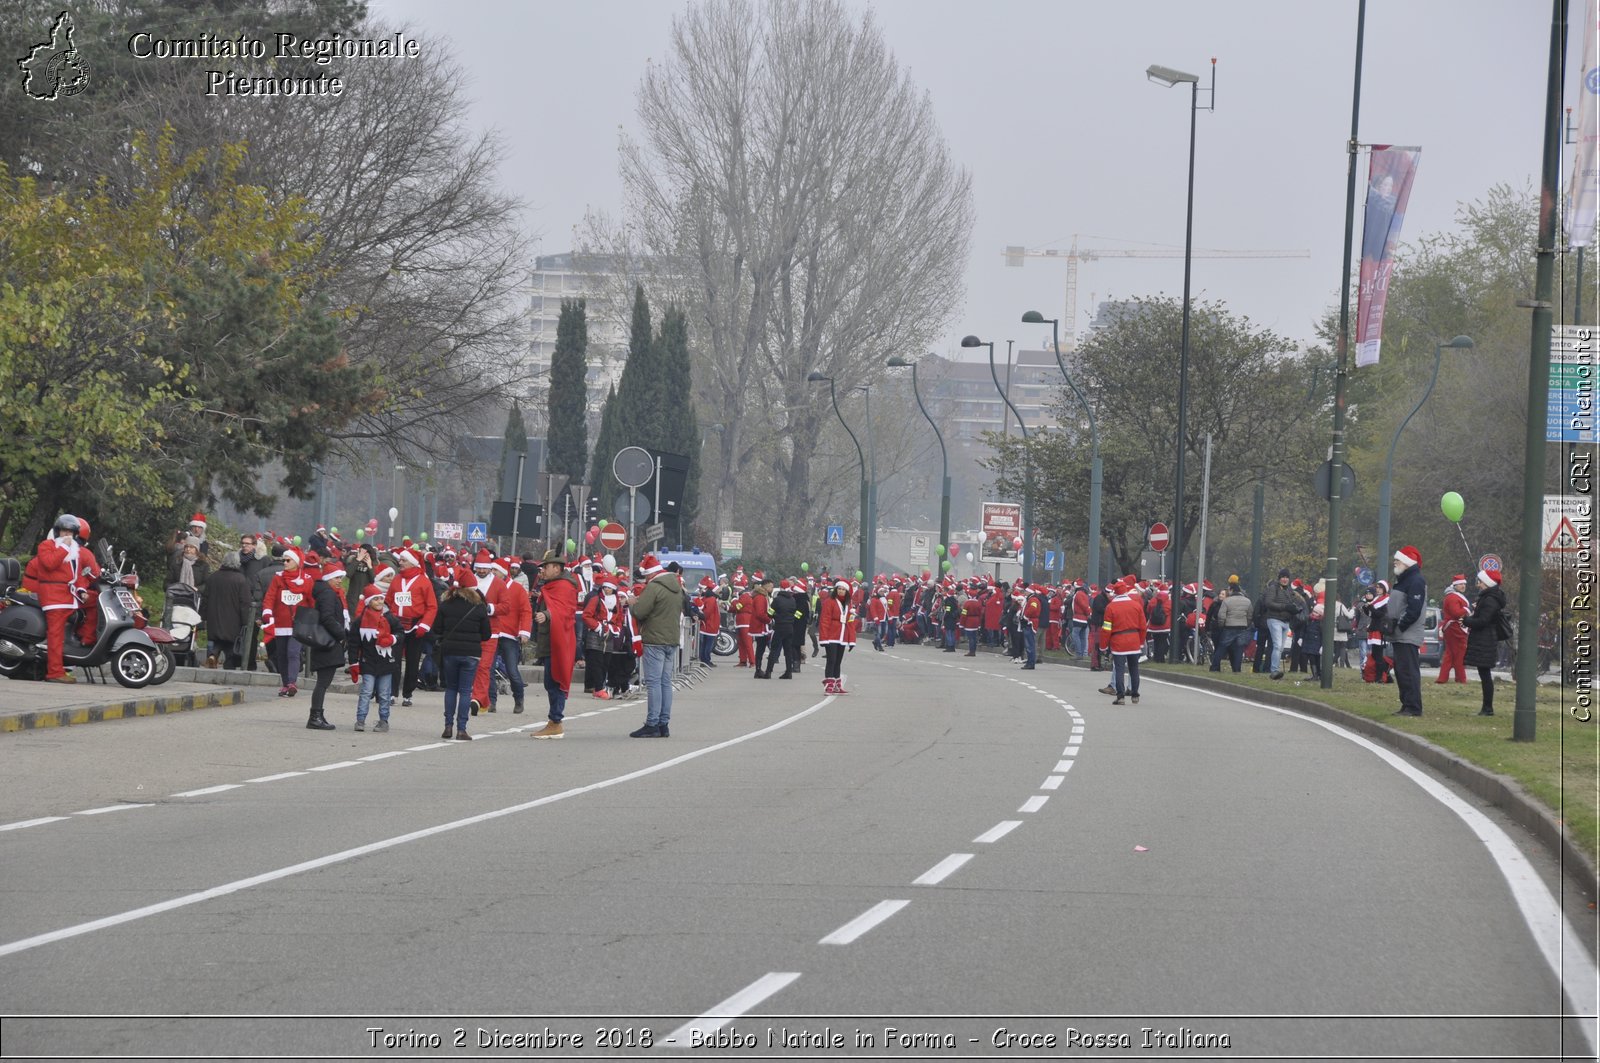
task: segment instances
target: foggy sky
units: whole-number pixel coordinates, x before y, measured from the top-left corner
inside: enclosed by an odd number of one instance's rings
[[[853,9],[872,11],[897,59],[928,93],[951,152],[972,173],[976,219],[966,274],[966,305],[951,318],[935,350],[954,357],[961,335],[1047,347],[1050,327],[1020,325],[1023,310],[1063,314],[1066,264],[1030,259],[1022,269],[1005,267],[1000,251],[1008,244],[1065,249],[1077,232],[1085,246],[1168,247],[1179,255],[1169,260],[1097,260],[1081,266],[1077,305],[1081,333],[1097,297],[1181,293],[1190,89],[1149,83],[1144,71],[1152,62],[1198,74],[1206,88],[1212,56],[1217,58],[1216,111],[1198,114],[1194,230],[1195,248],[1309,249],[1308,260],[1194,260],[1193,295],[1218,300],[1298,343],[1313,341],[1315,321],[1338,304],[1357,4],[1342,2],[1001,0],[981,4],[954,0],[849,0]],[[671,20],[686,4],[661,0],[371,0],[374,17],[450,41],[471,78],[472,120],[506,138],[501,181],[528,204],[527,225],[541,255],[566,251],[587,208],[619,211],[618,128],[635,133],[634,94],[646,61],[665,57]],[[1497,182],[1534,190],[1539,172],[1551,6],[1541,0],[1373,0],[1368,5],[1359,134],[1361,142],[1420,145],[1424,151],[1406,215],[1404,240],[1452,226],[1460,203],[1480,198]],[[1577,67],[1582,29],[1569,33],[1569,66]],[[1574,0],[1568,19],[1581,28],[1583,2]],[[1365,186],[1366,156],[1358,169],[1358,197]],[[1565,80],[1571,106],[1576,69]]]

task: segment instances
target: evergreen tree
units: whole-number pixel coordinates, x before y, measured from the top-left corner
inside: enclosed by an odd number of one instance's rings
[[[681,307],[673,304],[665,313],[656,339],[657,363],[662,380],[655,407],[664,421],[660,449],[689,457],[690,464],[684,496],[680,507],[678,537],[687,541],[684,531],[692,524],[698,492],[700,432],[692,395],[687,316]]]
[[[627,446],[652,447],[654,408],[658,399],[656,392],[659,386],[653,361],[650,311],[642,285],[638,285],[633,309],[628,354],[619,382],[602,415],[602,449],[595,455],[593,487],[603,502],[613,499],[622,488],[612,476],[611,464],[618,451]],[[605,420],[612,417],[611,436],[606,438]]]
[[[613,506],[617,494],[621,489],[611,475],[611,463],[620,446],[617,442],[616,416],[619,405],[615,385],[608,388],[608,395],[603,407],[599,434],[593,455],[588,483],[592,485],[591,492],[600,502],[600,515],[609,520],[615,517]]]
[[[585,301],[581,298],[563,300],[557,327],[557,335],[550,371],[547,467],[550,472],[570,477],[572,482],[580,482],[588,463],[588,448],[586,430],[586,361],[587,333]]]
[[[527,452],[527,438],[525,424],[518,404],[513,403],[508,418],[504,434],[500,464],[501,475],[500,484],[514,484],[518,469],[519,456]],[[515,487],[511,493],[504,496],[509,500],[515,498]]]

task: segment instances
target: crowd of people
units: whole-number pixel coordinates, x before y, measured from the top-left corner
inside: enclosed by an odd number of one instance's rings
[[[512,695],[514,715],[524,713],[523,660],[542,664],[549,717],[532,738],[561,739],[575,670],[583,668],[583,694],[604,700],[645,692],[646,720],[632,737],[668,737],[684,617],[699,634],[692,658],[708,669],[725,623],[736,647],[738,664],[760,680],[796,677],[810,657],[823,653],[823,693],[846,695],[841,664],[862,636],[880,653],[900,643],[932,642],[948,653],[995,648],[1025,671],[1037,668],[1040,650],[1059,651],[1111,676],[1101,690],[1119,704],[1140,702],[1139,663],[1179,659],[1242,672],[1245,660],[1275,681],[1293,672],[1320,678],[1326,598],[1323,582],[1298,579],[1285,567],[1252,599],[1235,574],[1220,588],[1125,576],[1097,586],[1081,579],[1049,584],[975,576],[879,574],[867,581],[804,573],[779,579],[742,569],[685,588],[679,567],[646,554],[632,574],[608,556],[497,556],[482,545],[347,543],[321,525],[304,541],[246,533],[237,550],[218,551],[206,537],[206,517],[199,513],[170,542],[169,591],[194,591],[207,633],[204,666],[256,669],[259,660],[280,677],[279,697],[294,698],[306,673],[313,677],[307,728],[327,730],[326,696],[341,669],[358,688],[354,727],[387,731],[395,697],[408,708],[419,690],[443,693],[444,739],[470,740],[472,716],[497,712],[502,682]],[[1393,556],[1394,581],[1378,580],[1350,604],[1335,600],[1333,662],[1371,682],[1396,684],[1402,716],[1422,714],[1420,661],[1427,593],[1419,552],[1407,545]],[[1493,715],[1493,676],[1511,627],[1498,572],[1478,572],[1473,600],[1464,573],[1454,576],[1439,613],[1442,660],[1437,682],[1466,682],[1466,666],[1476,667],[1483,692],[1482,715]],[[28,573],[41,592],[52,642],[46,679],[63,682],[58,639],[92,579],[87,522],[63,515]]]

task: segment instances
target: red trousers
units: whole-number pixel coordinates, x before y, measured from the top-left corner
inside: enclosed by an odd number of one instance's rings
[[[739,629],[737,638],[739,661],[738,666],[747,666],[755,664],[755,653],[753,640],[746,629]]]
[[[1060,648],[1061,624],[1054,622],[1050,622],[1046,628],[1045,648],[1049,650],[1055,650]]]
[[[1468,637],[1464,629],[1453,626],[1445,629],[1443,633],[1443,650],[1441,660],[1441,669],[1436,683],[1447,683],[1453,673],[1457,682],[1464,684],[1468,681],[1464,660]]]
[[[73,609],[69,608],[45,609],[44,614],[47,627],[47,658],[46,679],[54,679],[65,675],[64,658],[64,638]]]
[[[472,694],[472,699],[478,702],[480,708],[487,709],[489,702],[489,695],[499,641],[496,636],[482,643],[478,669],[475,676]]]

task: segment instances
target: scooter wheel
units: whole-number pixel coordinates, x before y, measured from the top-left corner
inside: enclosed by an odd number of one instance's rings
[[[119,684],[130,689],[142,688],[154,681],[159,671],[158,653],[150,647],[135,644],[126,646],[116,652],[111,661],[113,675]]]
[[[165,683],[173,677],[177,665],[174,655],[165,646],[157,646],[156,675],[150,680],[149,685],[160,685]]]

